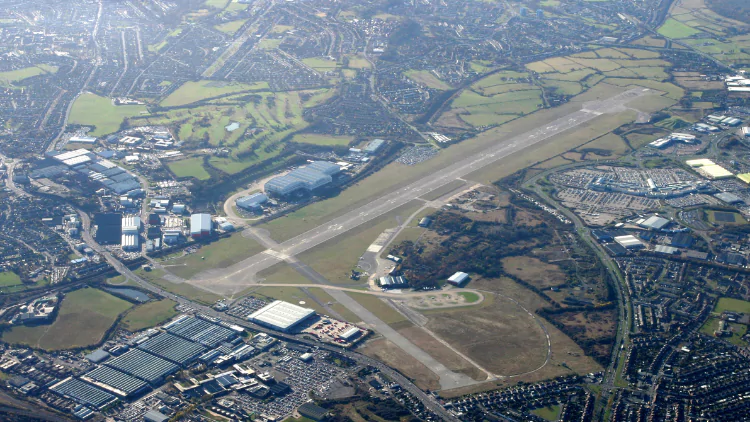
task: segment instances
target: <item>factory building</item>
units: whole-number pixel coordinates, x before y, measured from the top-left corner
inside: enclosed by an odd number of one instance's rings
[[[69,377],[49,387],[49,390],[59,395],[72,400],[80,404],[100,410],[118,400],[114,395],[113,395],[78,379]]]
[[[101,366],[80,377],[81,379],[118,396],[123,397],[129,397],[136,396],[144,392],[148,389],[148,385],[143,381],[119,371],[105,366]]]
[[[137,234],[140,232],[142,225],[140,217],[136,216],[126,216],[122,218],[121,227],[122,225],[122,234]]]
[[[192,214],[190,222],[190,234],[192,238],[199,238],[203,237],[210,236],[213,230],[213,225],[212,220],[210,214]]]
[[[158,385],[168,376],[178,371],[179,367],[175,364],[164,359],[157,357],[139,349],[132,349],[126,353],[107,362],[105,365],[109,367],[142,380],[152,385]]]
[[[312,309],[304,308],[284,301],[276,300],[250,315],[247,319],[260,325],[284,332],[290,332],[297,326],[316,314]]]
[[[618,236],[614,238],[615,242],[624,248],[630,250],[643,248],[645,245],[638,239],[632,235],[626,235],[622,236]]]
[[[124,251],[136,251],[140,250],[140,246],[139,237],[137,234],[123,234],[121,237],[121,246]]]
[[[744,202],[743,199],[736,195],[732,193],[728,192],[722,192],[714,195],[716,198],[726,203],[731,204],[736,204]]]
[[[250,195],[239,198],[236,202],[236,206],[242,209],[255,212],[261,209],[261,205],[268,201],[267,195],[258,192]]]
[[[138,348],[159,357],[181,366],[185,367],[199,356],[207,350],[200,345],[168,333],[162,333],[151,338],[138,346]]]
[[[670,220],[656,215],[650,217],[637,220],[636,224],[644,228],[652,230],[660,230],[669,224],[670,224]]]
[[[375,139],[368,143],[368,144],[363,150],[364,153],[371,155],[378,153],[385,144],[386,141],[382,139]]]
[[[729,178],[734,174],[727,170],[723,167],[719,165],[713,164],[715,165],[707,165],[697,168],[696,171],[706,178],[713,180],[717,180]]]
[[[323,161],[314,161],[307,165],[294,170],[286,175],[273,178],[264,185],[264,189],[267,194],[286,196],[296,191],[301,190],[311,191],[331,183],[334,176],[340,172],[341,168],[336,164]]]

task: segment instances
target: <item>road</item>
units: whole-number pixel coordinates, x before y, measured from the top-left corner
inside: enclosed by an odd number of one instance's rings
[[[636,98],[654,92],[644,88],[636,88],[614,96],[608,99],[586,103],[583,109],[569,114],[552,122],[547,125],[505,140],[499,140],[497,144],[477,154],[470,156],[404,187],[389,193],[373,201],[298,236],[281,243],[278,249],[270,249],[250,257],[228,268],[208,270],[197,275],[190,283],[204,289],[225,294],[236,293],[257,282],[256,274],[287,258],[308,250],[339,235],[370,221],[438,188],[507,157],[512,154],[537,144],[567,130],[575,128],[594,119],[601,114],[624,111],[624,104]]]

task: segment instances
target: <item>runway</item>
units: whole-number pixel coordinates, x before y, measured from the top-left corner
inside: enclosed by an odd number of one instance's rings
[[[226,294],[236,293],[257,282],[256,274],[286,259],[313,248],[337,236],[372,220],[455,180],[556,135],[590,121],[603,114],[620,112],[625,109],[624,105],[635,98],[655,92],[645,88],[635,88],[614,96],[609,99],[584,103],[583,108],[536,129],[510,138],[438,171],[406,186],[398,189],[313,229],[279,244],[278,248],[270,249],[250,257],[227,268],[207,270],[199,274],[188,282],[206,290]]]

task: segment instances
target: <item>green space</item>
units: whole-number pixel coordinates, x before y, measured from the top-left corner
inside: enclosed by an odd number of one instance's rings
[[[126,105],[118,106],[114,105],[111,99],[103,97],[90,93],[83,93],[74,102],[70,112],[69,123],[91,126],[95,126],[95,129],[89,133],[92,136],[102,136],[118,131],[124,120],[130,118],[140,115],[147,112],[146,107],[141,105]]]
[[[747,333],[748,328],[745,324],[731,323],[726,323],[731,332],[731,336],[720,337],[724,340],[739,347],[747,347],[748,343],[741,338]],[[699,331],[703,334],[710,336],[714,336],[714,332],[719,329],[720,319],[716,317],[711,317],[702,325]]]
[[[170,260],[163,264],[166,269],[171,272],[180,277],[188,279],[203,270],[217,268],[225,268],[238,262],[245,258],[261,252],[266,249],[253,239],[244,237],[238,232],[226,238],[220,239],[209,244],[203,245],[195,252],[176,259]]]
[[[430,71],[426,70],[410,70],[405,73],[406,76],[418,83],[420,83],[430,88],[441,90],[446,90],[451,89],[450,85],[449,85],[438,78],[435,74]]]
[[[206,6],[214,8],[223,9],[228,5],[229,0],[206,0],[204,4]]]
[[[334,70],[340,66],[340,64],[333,60],[323,57],[312,57],[300,60],[305,64],[311,68],[319,72],[325,72],[329,71]]]
[[[388,324],[393,324],[406,321],[406,318],[399,312],[386,303],[377,296],[368,294],[360,293],[346,292],[346,294],[350,296],[384,322]]]
[[[157,301],[151,301],[136,307],[129,311],[122,320],[124,328],[132,332],[136,332],[148,328],[155,326],[179,314],[175,309],[177,302],[169,299],[164,299]]]
[[[119,315],[133,306],[129,303],[101,290],[90,288],[84,288],[69,293],[63,298],[57,317],[51,325],[29,326],[15,326],[3,334],[3,341],[13,344],[22,344],[47,350],[59,350],[91,346],[99,343],[106,332],[116,320]]]
[[[0,272],[0,288],[5,287],[9,287],[23,284],[20,278],[16,273],[9,271]]]
[[[724,225],[743,225],[747,224],[747,220],[739,213],[730,211],[708,210],[705,210],[706,217],[707,221],[713,224]]]
[[[355,138],[351,136],[334,136],[330,135],[308,134],[297,134],[292,138],[292,142],[296,142],[324,146],[347,146]]]
[[[474,303],[478,301],[479,301],[480,297],[478,294],[471,292],[459,292],[458,295],[464,298],[464,302],[467,303]]]
[[[52,74],[57,72],[58,67],[44,64],[34,66],[28,67],[11,71],[0,72],[0,86],[10,86],[29,78],[43,74]]]
[[[159,104],[164,107],[172,107],[185,105],[210,98],[247,91],[267,90],[269,87],[267,82],[261,82],[250,84],[204,80],[200,81],[189,81],[183,84]]]
[[[231,21],[215,26],[214,28],[222,32],[227,34],[232,35],[238,31],[247,21],[247,19],[243,19],[239,20]]]
[[[180,178],[189,177],[193,177],[199,180],[206,180],[210,178],[210,174],[206,170],[203,165],[203,157],[195,157],[182,160],[169,162],[168,165],[169,169],[173,172],[176,177]]]
[[[531,413],[546,420],[551,421],[558,421],[560,416],[561,409],[561,405],[551,405],[546,407],[532,410]]]
[[[150,271],[146,271],[142,268],[133,272],[140,277],[174,294],[209,306],[214,304],[223,297],[216,294],[197,288],[186,282],[176,283],[171,282],[162,278],[167,273],[160,269],[154,269]]]
[[[278,48],[282,41],[282,39],[274,39],[264,38],[258,45],[258,49],[265,50],[270,50]]]
[[[719,314],[727,311],[739,313],[745,313],[750,314],[750,302],[738,299],[731,298],[725,297],[721,297],[718,301],[714,309],[714,312]]]
[[[358,56],[350,56],[348,59],[348,67],[354,69],[369,69],[371,66],[370,62],[366,59],[362,57]]]

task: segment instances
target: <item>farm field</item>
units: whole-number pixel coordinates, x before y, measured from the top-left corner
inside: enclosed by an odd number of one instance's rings
[[[186,105],[209,98],[246,91],[268,90],[268,84],[264,82],[252,84],[236,83],[202,80],[204,81],[189,81],[183,84],[159,104],[164,107],[173,107]]]
[[[120,314],[131,308],[132,304],[100,290],[92,288],[83,288],[67,294],[62,301],[57,317],[51,325],[29,326],[17,326],[3,334],[3,341],[22,344],[47,350],[58,350],[90,346],[99,343],[105,333],[112,325]]]
[[[195,157],[182,160],[169,162],[167,165],[177,178],[193,177],[199,180],[206,180],[210,178],[210,175],[203,166],[203,157]]]
[[[95,129],[89,133],[89,135],[98,137],[118,131],[125,118],[130,118],[141,115],[147,112],[146,107],[141,105],[131,105],[115,106],[111,99],[103,97],[90,93],[84,93],[79,96],[73,104],[70,114],[69,123],[84,125],[95,126]]]
[[[236,263],[249,256],[262,252],[265,248],[253,239],[244,237],[240,231],[227,238],[221,239],[207,245],[204,245],[195,252],[182,257],[166,261],[162,264],[168,271],[182,278],[190,278],[205,269],[225,268]]]
[[[177,315],[178,312],[174,309],[177,303],[169,299],[165,299],[157,301],[151,301],[136,307],[126,314],[122,321],[123,326],[130,331],[135,332],[158,325]]]

